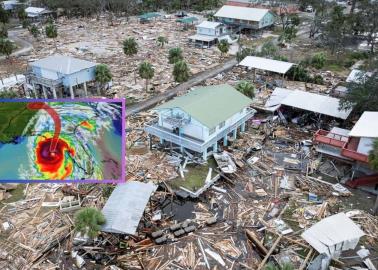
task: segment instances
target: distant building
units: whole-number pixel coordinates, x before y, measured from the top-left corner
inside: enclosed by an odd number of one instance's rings
[[[39,20],[52,14],[52,12],[44,8],[34,7],[29,7],[25,9],[26,15],[27,13],[28,18],[35,20]]]
[[[200,24],[196,26],[198,32],[194,35],[189,37],[189,41],[194,43],[196,46],[205,47],[210,47],[218,42],[218,39],[228,33],[225,25],[219,22],[215,22],[205,21]]]
[[[273,12],[268,9],[252,8],[246,7],[234,6],[224,5],[214,16],[218,21],[230,26],[234,28],[238,28],[240,30],[244,29],[248,29],[259,30],[273,25],[276,18]]]
[[[45,98],[53,98],[70,96],[72,98],[79,96],[88,96],[87,84],[95,81],[95,71],[97,64],[95,63],[67,56],[59,55],[55,55],[30,63],[29,66],[29,71],[26,75],[26,91],[29,96],[33,96]]]
[[[4,1],[0,3],[4,10],[8,11],[12,11],[16,9],[19,6],[23,4],[21,3],[17,0],[10,0],[8,1]]]
[[[378,138],[378,112],[371,112],[365,111],[351,130],[342,129],[338,128],[334,128],[330,131],[318,130],[315,136],[315,142],[318,144],[317,149],[318,152],[343,159],[347,161],[365,164],[368,165],[368,156],[373,147],[373,141]]]
[[[254,115],[255,111],[249,108],[252,100],[239,92],[229,85],[224,84],[215,86],[199,87],[183,96],[178,97],[153,109],[159,114],[158,120],[154,123],[147,125],[145,129],[149,134],[159,137],[162,144],[166,142],[180,148],[181,152],[190,151],[201,155],[204,160],[213,152],[217,152],[218,142],[220,141],[227,145],[229,133],[236,139],[237,131],[240,128],[241,133],[245,131],[246,122]]]

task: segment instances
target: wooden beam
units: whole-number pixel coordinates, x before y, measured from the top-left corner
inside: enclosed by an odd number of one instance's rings
[[[280,235],[276,240],[261,263],[260,264],[257,270],[261,270],[265,265],[270,256],[273,252],[276,247],[280,241],[282,237],[282,235]]]
[[[268,251],[265,247],[260,241],[257,237],[254,232],[247,230],[246,231],[247,236],[249,239],[257,248],[263,255],[267,255]]]

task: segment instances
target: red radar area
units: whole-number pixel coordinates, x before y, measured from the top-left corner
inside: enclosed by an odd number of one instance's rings
[[[49,149],[49,154],[51,155],[56,152],[56,148],[58,144],[59,140],[59,136],[61,131],[61,122],[60,117],[56,111],[44,102],[31,102],[27,104],[27,108],[30,110],[42,110],[40,109],[46,110],[46,111],[52,118],[54,122],[54,128],[55,126],[54,135],[50,143]]]

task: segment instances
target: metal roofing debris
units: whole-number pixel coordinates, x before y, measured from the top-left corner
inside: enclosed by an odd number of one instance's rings
[[[140,19],[149,19],[159,17],[161,16],[161,14],[156,12],[152,12],[148,13],[145,13],[137,17]]]
[[[248,56],[242,60],[239,64],[239,65],[249,67],[247,68],[252,68],[274,72],[282,74],[284,74],[295,64],[293,63],[275,60],[259,57],[252,56]]]
[[[198,25],[197,26],[197,27],[206,28],[213,29],[217,28],[217,27],[222,25],[222,23],[218,22],[204,21]]]
[[[228,18],[243,20],[254,21],[260,21],[269,11],[268,9],[252,8],[234,6],[225,5],[213,16],[217,17]]]
[[[86,69],[96,66],[97,64],[92,62],[71,57],[67,56],[59,55],[53,55],[55,56],[50,56],[46,58],[41,59],[34,62],[30,63],[30,66],[37,67],[44,69],[47,69],[58,73],[67,74],[71,74]]]
[[[204,35],[196,34],[197,35],[193,35],[188,38],[191,40],[196,40],[208,42],[213,41],[217,38],[213,36]]]
[[[47,11],[47,10],[43,8],[33,7],[29,7],[25,9],[25,12],[28,13],[42,14],[43,12]]]
[[[6,89],[14,86],[18,84],[21,84],[25,82],[25,76],[23,75],[17,75],[13,76],[3,79],[0,80],[0,92],[4,90],[2,89]]]
[[[141,218],[144,212],[146,206],[152,193],[156,191],[157,186],[152,183],[145,183],[134,181],[127,181],[126,183],[117,185],[102,210],[102,212],[106,219],[106,224],[102,226],[102,231],[114,233],[118,233],[134,235],[136,231]]]
[[[270,96],[268,100],[266,102],[264,108],[265,109],[272,112],[277,110],[281,105],[281,101],[294,91],[295,90],[292,90],[284,88],[277,88],[279,87],[275,88],[273,92]]]
[[[365,77],[369,77],[373,74],[370,72],[365,72],[361,70],[355,69],[353,69],[348,76],[346,80],[346,82],[350,82],[361,83],[367,78]]]
[[[378,112],[369,111],[365,111],[361,116],[352,129],[349,134],[349,136],[356,137],[363,137],[378,138]]]
[[[334,117],[336,118],[340,118],[345,120],[349,115],[353,109],[343,110],[339,110],[339,104],[340,100],[336,98],[331,97],[297,90],[295,90],[285,98],[284,98],[280,104],[300,109]]]
[[[251,104],[252,100],[239,92],[231,86],[226,84],[216,85],[203,87],[199,87],[191,91],[187,94],[176,98],[155,108],[155,110],[179,108],[210,129],[217,126],[219,124]]]
[[[311,246],[321,254],[324,253],[331,257],[336,257],[340,255],[341,251],[349,250],[350,249],[354,249],[358,243],[360,237],[364,236],[365,234],[351,219],[347,217],[345,213],[338,213],[338,214],[325,218],[314,225],[302,233],[302,238],[306,240]]]
[[[190,24],[196,21],[198,21],[198,18],[196,17],[184,17],[186,18],[181,18],[176,20],[176,22],[178,22],[186,24]]]

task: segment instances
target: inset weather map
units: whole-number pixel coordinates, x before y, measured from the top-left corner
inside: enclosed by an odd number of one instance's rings
[[[0,102],[0,181],[15,181],[48,180],[52,181],[61,180],[84,181],[123,181],[124,164],[123,143],[124,104],[122,100],[100,101],[95,100],[56,101],[52,102],[40,100]]]

